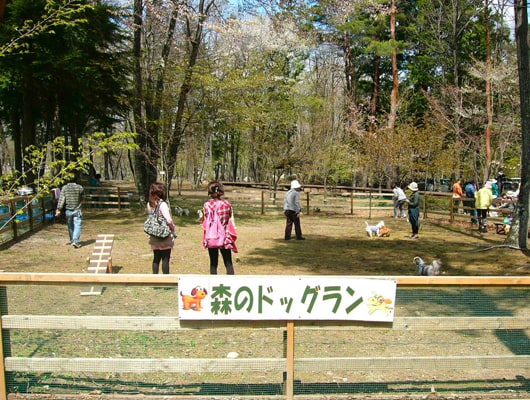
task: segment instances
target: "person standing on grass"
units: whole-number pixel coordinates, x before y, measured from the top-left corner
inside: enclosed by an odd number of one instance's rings
[[[454,206],[453,211],[454,214],[458,214],[461,201],[461,198],[464,196],[461,179],[457,179],[453,186],[453,202]]]
[[[302,232],[300,220],[300,214],[302,210],[300,203],[300,193],[302,190],[301,184],[297,180],[293,180],[290,185],[290,189],[287,193],[284,200],[284,214],[286,217],[286,222],[284,238],[286,240],[291,240],[292,228],[294,224],[295,229],[296,239],[299,240],[304,240],[306,239],[302,236]]]
[[[475,201],[476,187],[474,179],[471,179],[466,185],[464,191],[465,189],[466,204],[469,209],[469,213],[471,217],[471,223],[473,224],[477,222],[476,216]]]
[[[492,185],[490,181],[487,181],[481,189],[476,192],[476,204],[478,219],[478,232],[488,233],[488,222],[487,217],[488,211],[492,204],[494,197],[492,193]]]
[[[152,271],[154,275],[159,273],[160,262],[162,262],[162,270],[163,274],[170,274],[170,262],[171,252],[174,245],[175,232],[174,234],[175,226],[172,219],[170,208],[166,201],[166,187],[165,183],[155,182],[151,184],[149,194],[149,200],[147,206],[147,210],[150,214],[156,211],[163,216],[172,232],[165,238],[158,238],[153,236],[149,236],[149,243],[153,251]]]
[[[204,236],[203,241],[203,245],[208,251],[210,262],[210,274],[216,275],[218,271],[218,261],[220,252],[226,269],[227,275],[235,275],[232,258],[232,251],[237,253],[237,248],[235,243],[237,236],[233,219],[233,211],[230,202],[222,198],[224,195],[224,185],[217,181],[213,181],[208,184],[208,194],[211,198],[203,205],[203,224],[207,221],[209,216],[216,212],[218,213],[220,223],[224,226],[226,234],[224,240],[224,244],[220,247],[208,247],[208,242]]]
[[[83,219],[82,210],[82,203],[84,196],[84,188],[76,182],[75,176],[70,182],[63,186],[60,193],[58,202],[57,204],[56,217],[60,216],[64,207],[65,209],[65,213],[67,228],[68,226],[69,240],[68,245],[71,245],[75,248],[81,248],[80,238],[82,230],[82,223]]]
[[[402,188],[395,183],[392,184],[393,196],[394,214],[394,218],[397,219],[401,216],[401,218],[406,218],[406,214],[403,208],[404,204],[406,203],[407,197]]]
[[[408,189],[412,191],[411,195],[409,197],[406,201],[408,205],[408,215],[409,221],[411,225],[412,233],[409,237],[411,239],[419,239],[420,215],[420,196],[417,182],[413,182],[409,184]]]

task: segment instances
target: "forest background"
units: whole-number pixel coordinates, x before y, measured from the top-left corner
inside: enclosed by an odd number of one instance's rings
[[[101,172],[104,179],[134,179],[140,195],[145,197],[150,183],[160,179],[170,185],[188,180],[194,185],[212,179],[269,182],[275,188],[282,181],[295,177],[306,183],[379,186],[444,177],[483,182],[503,168],[508,176],[522,176],[522,138],[516,36],[513,29],[517,6],[505,0],[455,0],[451,1],[411,0],[238,1],[206,0],[174,1],[1,0],[0,7],[0,169],[3,185],[39,184],[48,173],[59,177],[65,162],[78,160],[77,168],[89,173]],[[120,136],[122,147],[99,146],[101,157],[97,157],[98,141],[126,132],[134,133]]]

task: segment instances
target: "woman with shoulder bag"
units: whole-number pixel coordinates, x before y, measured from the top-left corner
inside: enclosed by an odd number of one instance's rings
[[[171,231],[171,234],[164,238],[160,238],[150,235],[149,242],[154,254],[152,265],[153,274],[159,274],[159,269],[160,261],[162,261],[162,270],[163,274],[169,274],[170,266],[170,258],[172,249],[174,245],[175,231],[175,226],[172,219],[170,208],[166,201],[166,188],[165,184],[158,182],[151,183],[149,194],[149,200],[147,206],[148,213],[157,212],[164,217]]]

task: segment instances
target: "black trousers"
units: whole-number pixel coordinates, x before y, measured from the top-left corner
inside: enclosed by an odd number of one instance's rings
[[[171,249],[166,249],[164,250],[153,250],[154,254],[154,260],[153,258],[152,268],[153,274],[159,274],[159,265],[162,260],[162,270],[163,274],[169,274],[170,264]]]
[[[211,249],[209,247],[208,251],[210,259],[210,274],[215,275],[217,274],[218,264],[218,256],[220,251],[222,256],[225,267],[228,275],[233,275],[235,274],[233,265],[232,260],[232,253],[231,249],[226,249],[222,248],[218,249],[217,248]]]
[[[302,233],[300,219],[299,214],[294,211],[290,210],[285,210],[284,215],[286,216],[285,239],[291,239],[292,229],[293,225],[294,225],[296,237],[297,239],[302,238]]]

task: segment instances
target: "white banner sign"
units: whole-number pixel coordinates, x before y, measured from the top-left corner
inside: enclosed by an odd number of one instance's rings
[[[300,276],[208,275],[180,275],[179,280],[179,317],[184,320],[351,320],[389,322],[393,321],[397,285],[395,280],[370,279],[341,276]]]

